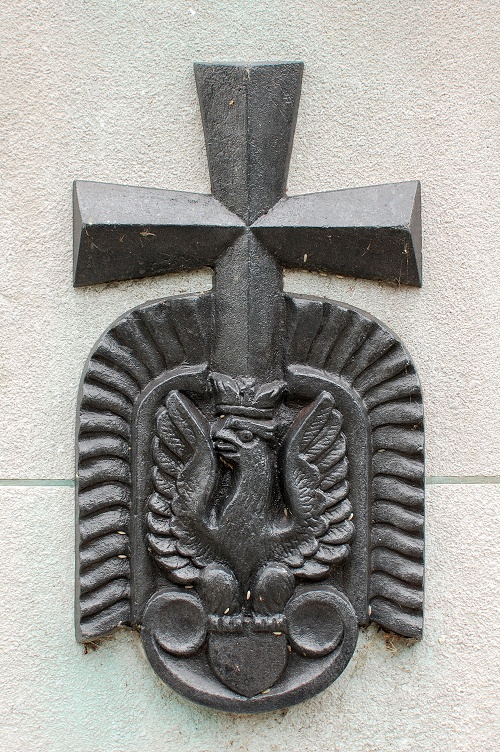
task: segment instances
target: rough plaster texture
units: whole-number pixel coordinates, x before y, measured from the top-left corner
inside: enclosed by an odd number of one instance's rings
[[[357,305],[380,317],[402,337],[417,363],[427,399],[428,475],[491,475],[498,456],[494,440],[499,415],[496,397],[498,340],[491,323],[498,317],[498,225],[495,200],[498,196],[499,166],[493,147],[499,117],[493,101],[499,87],[497,2],[480,0],[457,3],[448,0],[356,2],[352,0],[325,1],[143,0],[60,0],[53,2],[22,0],[4,5],[0,27],[3,80],[0,94],[3,117],[1,205],[1,326],[8,355],[1,364],[3,425],[0,477],[72,477],[72,423],[79,372],[93,343],[114,317],[143,300],[210,285],[207,273],[76,291],[71,288],[71,181],[76,178],[202,191],[210,190],[192,68],[193,60],[303,59],[306,71],[289,183],[290,194],[419,178],[423,184],[424,289],[408,289],[294,273],[287,275],[287,289],[323,294]]]
[[[391,326],[406,343],[418,367],[426,397],[428,476],[498,476],[498,326],[499,320],[498,207],[499,164],[493,141],[498,134],[499,18],[496,0],[365,0],[51,0],[19,0],[0,9],[1,109],[0,172],[0,329],[3,343],[0,364],[0,479],[71,479],[74,473],[73,436],[77,385],[83,364],[98,335],[121,313],[146,300],[211,286],[208,271],[76,290],[71,287],[71,182],[75,178],[209,192],[209,183],[192,69],[193,60],[303,59],[306,69],[288,189],[289,194],[414,179],[423,181],[424,287],[419,290],[293,271],[286,273],[286,289],[341,300],[367,310]],[[71,488],[0,488],[3,645],[0,751],[88,752],[258,750],[304,750],[489,752],[500,745],[494,710],[497,627],[492,573],[499,530],[493,519],[500,499],[496,485],[429,486],[427,617],[424,643],[394,653],[374,629],[363,636],[356,658],[335,685],[319,697],[284,714],[250,718],[230,717],[195,708],[161,686],[142,658],[136,637],[122,634],[86,656],[73,640],[72,613],[73,505]]]
[[[142,654],[138,637],[128,632],[104,641],[98,649],[85,655],[83,648],[75,643],[72,623],[73,501],[71,489],[0,488],[0,527],[6,534],[0,553],[3,646],[0,685],[1,751],[84,752],[234,752],[268,752],[285,748],[290,752],[442,752],[494,752],[498,743],[499,638],[495,600],[500,579],[491,575],[495,565],[499,519],[500,489],[497,485],[430,486],[428,497],[428,523],[426,620],[425,639],[409,648],[371,627],[361,636],[357,651],[343,675],[324,693],[296,708],[251,718],[208,711],[186,701],[161,684]]]

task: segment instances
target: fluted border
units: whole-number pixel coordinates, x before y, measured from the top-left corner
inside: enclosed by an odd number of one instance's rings
[[[369,562],[370,575],[369,618],[389,630],[408,637],[420,637],[422,632],[423,615],[424,535],[424,444],[422,395],[419,380],[409,354],[394,333],[371,316],[347,305],[320,299],[287,296],[287,359],[290,364],[305,365],[339,378],[356,392],[362,402],[369,422],[371,437],[372,473],[370,514],[371,542]]]
[[[288,364],[304,365],[341,378],[361,398],[371,430],[372,478],[371,493],[370,618],[385,628],[405,636],[421,636],[422,629],[424,553],[424,465],[423,405],[419,381],[408,353],[395,334],[371,316],[349,306],[325,300],[288,296],[285,355]],[[170,298],[145,305],[124,315],[102,336],[90,356],[83,374],[78,413],[78,493],[77,631],[79,640],[88,641],[130,621],[130,585],[129,532],[131,497],[131,431],[135,403],[152,380],[181,365],[195,365],[208,361],[211,312],[211,295]]]
[[[179,366],[202,363],[207,360],[207,343],[211,313],[210,295],[171,298],[147,304],[131,311],[114,323],[98,342],[87,362],[82,380],[78,410],[77,445],[78,456],[77,497],[78,528],[77,533],[77,636],[80,641],[89,641],[130,622],[130,520],[132,475],[131,460],[132,451],[131,438],[134,407],[144,389],[154,379]]]

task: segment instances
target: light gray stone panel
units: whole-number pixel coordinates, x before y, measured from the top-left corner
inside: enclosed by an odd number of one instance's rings
[[[0,487],[2,642],[0,665],[0,747],[4,750],[66,752],[148,752],[152,749],[186,752],[243,750],[268,752],[282,748],[284,738],[289,752],[316,752],[320,749],[356,752],[427,752],[433,748],[449,752],[491,752],[498,737],[498,650],[496,594],[498,590],[497,543],[500,532],[500,488],[492,485],[431,486],[428,494],[426,612],[424,640],[412,646],[371,628],[365,632],[346,671],[328,690],[301,706],[261,716],[244,717],[215,712],[192,705],[161,684],[143,656],[138,637],[126,632],[102,641],[97,650],[87,652],[73,640],[73,493],[68,488]]]
[[[428,473],[432,475],[493,474],[499,457],[493,439],[498,414],[496,341],[491,326],[498,317],[498,226],[495,205],[499,182],[493,147],[497,124],[494,97],[496,70],[496,3],[488,2],[451,5],[442,1],[392,3],[318,2],[276,2],[158,2],[37,4],[24,0],[4,6],[0,28],[3,81],[0,94],[2,117],[0,209],[1,278],[0,323],[2,335],[0,477],[71,477],[73,473],[73,421],[78,378],[87,354],[98,336],[118,315],[140,302],[185,290],[205,290],[210,283],[208,273],[78,290],[71,288],[71,183],[74,178],[206,192],[210,188],[192,69],[193,60],[303,59],[305,78],[288,186],[289,194],[415,179],[422,180],[424,243],[424,287],[421,291],[293,273],[287,276],[287,289],[329,296],[356,305],[383,319],[406,343],[419,369],[427,401]]]

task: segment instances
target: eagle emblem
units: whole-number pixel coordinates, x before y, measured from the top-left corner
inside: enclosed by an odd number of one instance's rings
[[[156,415],[156,434],[152,445],[154,491],[148,499],[147,526],[148,550],[167,580],[178,585],[196,587],[200,619],[209,634],[209,660],[214,671],[224,683],[248,697],[268,689],[269,680],[273,685],[286,665],[286,639],[271,640],[282,655],[275,658],[273,674],[259,666],[259,679],[238,668],[237,640],[229,643],[232,662],[226,657],[221,669],[221,641],[211,635],[252,635],[252,643],[258,644],[258,638],[281,637],[290,630],[285,612],[299,582],[320,582],[349,555],[349,544],[354,534],[353,513],[348,497],[348,466],[345,437],[341,430],[342,418],[330,393],[322,392],[315,401],[299,412],[279,443],[279,424],[275,414],[286,385],[279,381],[257,387],[252,379],[236,379],[215,374],[212,378],[216,393],[217,418],[211,423],[187,397],[174,389]],[[328,634],[309,635],[301,640],[302,625],[293,617],[290,637],[303,655],[328,654],[335,645]],[[180,625],[172,622],[170,642],[163,626],[159,646],[175,654],[189,654],[189,633],[185,630],[179,644]],[[199,623],[195,624],[191,650],[198,651]],[[314,609],[316,589],[308,596]],[[321,599],[328,598],[328,591],[321,591]],[[170,605],[172,601],[171,590],[167,590]],[[157,610],[158,595],[152,607]]]

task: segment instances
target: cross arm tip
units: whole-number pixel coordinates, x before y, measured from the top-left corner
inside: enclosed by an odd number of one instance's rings
[[[420,184],[417,180],[408,182],[303,195],[284,198],[269,212],[254,223],[252,230],[269,249],[284,267],[329,272],[347,276],[371,279],[418,287],[422,285],[421,221]]]
[[[75,287],[160,275],[213,265],[231,241],[244,231],[245,224],[210,195],[83,181],[75,181],[73,189],[74,223],[73,252],[73,283]]]

